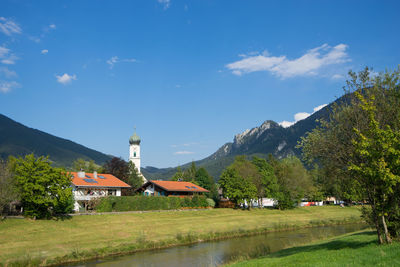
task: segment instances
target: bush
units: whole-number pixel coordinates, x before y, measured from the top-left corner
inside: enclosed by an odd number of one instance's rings
[[[94,208],[98,212],[125,211],[134,211],[157,210],[168,210],[186,208],[194,208],[207,207],[211,206],[207,200],[204,196],[198,196],[179,198],[181,197],[160,197],[152,196],[154,197],[144,196],[111,196],[107,197],[101,198],[99,204]]]
[[[214,200],[210,198],[207,198],[206,200],[209,207],[210,207],[214,208],[216,204]]]

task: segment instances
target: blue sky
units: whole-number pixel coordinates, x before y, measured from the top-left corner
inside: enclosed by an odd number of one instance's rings
[[[204,158],[232,139],[234,135],[270,119],[287,125],[312,113],[315,108],[331,102],[340,95],[349,69],[357,71],[366,66],[373,67],[376,72],[396,68],[400,62],[399,1],[195,1],[161,0],[126,1],[37,1],[1,0],[0,5],[0,113],[26,125],[71,140],[100,151],[128,159],[128,140],[136,125],[138,134],[142,139],[142,166],[169,167]]]

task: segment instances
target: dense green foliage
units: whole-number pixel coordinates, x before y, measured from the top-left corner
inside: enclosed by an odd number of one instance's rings
[[[18,195],[16,191],[15,184],[15,180],[12,173],[8,162],[1,160],[0,161],[0,215],[8,210],[9,204],[13,201],[18,200]]]
[[[179,167],[177,168],[177,172],[172,176],[170,180],[175,181],[184,181],[191,182],[200,186],[208,190],[210,191],[205,195],[210,198],[211,198],[215,201],[218,201],[219,196],[218,195],[218,191],[214,180],[212,176],[210,176],[205,168],[196,168],[196,164],[192,161],[190,168],[184,171]]]
[[[255,185],[251,181],[252,177],[245,177],[240,173],[242,165],[245,164],[242,157],[238,157],[233,164],[228,167],[222,174],[219,183],[223,191],[224,196],[228,197],[232,201],[238,206],[246,201],[248,204],[253,199],[257,198],[257,189]]]
[[[74,202],[72,193],[70,176],[63,169],[52,167],[48,159],[43,157],[36,158],[32,153],[22,158],[15,159],[13,166],[13,171],[16,185],[24,210],[24,214],[29,217],[36,218],[48,218],[62,214],[66,214],[72,212]]]
[[[5,116],[0,114],[0,158],[6,159],[11,155],[17,157],[33,153],[37,156],[49,156],[49,159],[57,166],[71,166],[73,161],[79,158],[86,160],[94,160],[96,164],[102,164],[111,158],[110,156],[78,144],[71,141],[54,136],[38,130],[27,127]]]
[[[250,204],[250,199],[254,200],[258,199],[259,206],[261,206],[261,199],[266,197],[276,199],[278,209],[286,209],[295,207],[303,198],[311,201],[322,200],[321,195],[314,183],[312,176],[305,168],[300,160],[294,156],[279,160],[270,155],[268,161],[257,157],[253,157],[252,161],[247,160],[245,156],[237,156],[234,162],[222,173],[219,183],[223,190],[223,194],[238,205],[245,201]]]
[[[92,173],[95,171],[101,173],[102,171],[102,167],[94,162],[94,160],[85,160],[81,158],[77,158],[72,164],[71,171],[73,171],[77,172],[81,170],[82,170],[86,172]]]
[[[301,145],[303,149],[306,160],[320,164],[325,174],[326,185],[336,185],[329,190],[339,196],[351,200],[367,200],[371,205],[371,209],[364,209],[364,217],[368,218],[377,231],[379,241],[390,243],[393,236],[398,237],[400,230],[398,220],[400,216],[400,82],[400,66],[397,71],[382,73],[372,78],[368,68],[358,74],[350,72],[351,80],[347,82],[347,88],[349,101],[334,109],[329,121],[323,122],[321,126],[303,138]]]
[[[120,197],[111,196],[107,197],[101,198],[99,204],[95,208],[97,212],[125,211],[134,211],[157,210],[166,210],[186,208],[204,208],[209,206],[209,205],[205,197],[201,196],[193,196],[192,198],[188,197],[183,198],[177,197],[159,197],[137,196],[124,196]]]
[[[130,196],[135,194],[134,190],[141,186],[143,183],[143,179],[135,166],[131,161],[127,162],[121,158],[115,157],[105,163],[102,171],[105,173],[111,174],[123,181],[132,187],[128,189],[122,188],[122,196]]]

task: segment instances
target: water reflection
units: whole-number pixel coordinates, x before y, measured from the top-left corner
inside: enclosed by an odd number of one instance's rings
[[[217,266],[232,260],[247,257],[253,257],[265,255],[269,253],[277,251],[287,247],[303,244],[322,239],[360,230],[368,228],[362,224],[348,224],[344,225],[329,226],[309,228],[292,231],[277,232],[254,236],[229,239],[220,241],[202,243],[153,251],[139,252],[134,254],[112,258],[108,258],[96,261],[83,263],[75,266],[83,266],[90,267],[99,266],[103,267],[120,266],[124,267],[137,266],[162,266],[166,267],[195,266]]]

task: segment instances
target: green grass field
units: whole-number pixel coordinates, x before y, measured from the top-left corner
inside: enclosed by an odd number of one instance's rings
[[[0,222],[0,264],[6,265],[17,262],[24,266],[29,263],[33,265],[57,263],[104,256],[114,254],[125,253],[143,249],[148,249],[235,236],[253,234],[270,231],[285,229],[360,221],[360,210],[356,207],[348,207],[344,208],[329,206],[324,207],[305,207],[287,211],[271,210],[255,210],[249,211],[243,210],[221,209],[190,211],[182,211],[114,214],[82,216],[75,216],[70,219],[60,220],[46,220],[8,219]]]
[[[320,266],[400,266],[400,242],[396,242],[391,245],[378,245],[375,231],[364,231],[357,233],[333,238],[326,241],[320,242],[313,244],[291,248],[279,251],[262,258],[236,263],[228,266],[234,267],[261,266]]]

